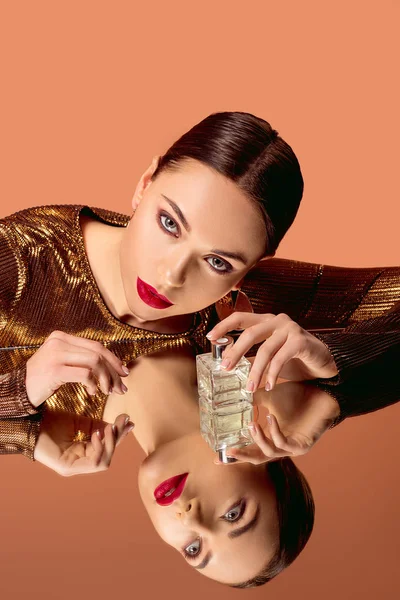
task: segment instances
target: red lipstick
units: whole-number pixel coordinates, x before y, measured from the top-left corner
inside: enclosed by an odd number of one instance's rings
[[[137,278],[137,291],[140,298],[147,304],[152,307],[160,309],[164,309],[168,307],[173,305],[165,296],[158,294],[157,290],[151,286],[147,284],[138,277]]]
[[[184,488],[188,474],[189,473],[185,473],[173,477],[166,480],[159,485],[154,491],[154,496],[157,503],[161,506],[167,506],[173,503],[173,501],[180,497]]]

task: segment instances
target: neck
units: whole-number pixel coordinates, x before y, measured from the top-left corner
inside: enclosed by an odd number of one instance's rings
[[[135,424],[133,434],[146,455],[152,453],[160,446],[189,434],[199,432],[200,426],[195,361],[192,349],[184,347],[176,350],[170,350],[139,357],[130,365],[131,373],[123,380],[129,390],[124,395],[112,394],[108,397],[102,419],[111,423],[119,413],[126,412]]]

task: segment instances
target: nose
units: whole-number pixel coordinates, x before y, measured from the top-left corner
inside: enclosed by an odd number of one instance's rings
[[[199,502],[196,498],[192,498],[188,500],[183,500],[176,506],[175,511],[177,519],[181,521],[183,524],[187,524],[199,521],[200,511],[200,507]]]
[[[181,287],[185,283],[187,270],[187,266],[188,262],[187,258],[181,254],[176,253],[166,258],[163,265],[163,279],[165,283],[165,288],[170,289],[177,287]]]

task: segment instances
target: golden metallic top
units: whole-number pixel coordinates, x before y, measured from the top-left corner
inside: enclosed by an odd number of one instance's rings
[[[209,343],[205,335],[219,319],[213,305],[194,314],[194,323],[188,331],[176,334],[158,333],[135,327],[121,321],[110,312],[101,295],[88,262],[79,219],[81,213],[114,226],[127,227],[130,217],[110,210],[83,205],[62,204],[25,208],[0,220],[0,425],[0,453],[21,452],[32,459],[35,440],[39,432],[42,407],[37,409],[30,404],[25,387],[26,362],[41,345],[52,331],[57,330],[99,341],[126,363],[141,355],[189,344],[197,353],[209,351]],[[314,334],[326,344],[334,356],[339,375],[322,383],[334,386],[348,378],[354,368],[369,361],[400,342],[400,267],[345,268],[281,259],[268,259],[259,263],[247,274],[242,290],[248,295],[256,313],[286,313],[306,329],[333,328],[333,332]],[[81,383],[66,383],[44,402],[47,408],[65,410],[97,419],[102,417],[107,396],[100,391],[93,397]],[[254,354],[258,346],[254,346],[247,355]],[[352,409],[347,405],[345,417]]]

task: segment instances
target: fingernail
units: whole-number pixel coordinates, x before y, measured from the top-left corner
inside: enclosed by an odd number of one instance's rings
[[[211,339],[213,336],[214,335],[210,332],[206,334],[206,337],[209,339]]]
[[[127,429],[127,433],[128,433],[132,431],[134,428],[136,426],[132,423]]]
[[[117,430],[115,425],[112,425],[112,430],[114,435],[118,434],[117,433]]]
[[[226,369],[230,367],[231,361],[228,359],[224,359],[221,364],[221,368],[222,368]]]
[[[96,430],[96,433],[99,438],[101,438],[101,435],[100,430]]]
[[[122,383],[121,386],[124,393],[128,391],[128,388],[125,386],[126,385]]]
[[[272,423],[272,420],[270,415],[267,415],[266,418],[269,425],[273,424]]]
[[[127,416],[124,421],[124,426],[128,425],[129,421],[130,421],[130,417],[128,416]]]
[[[257,434],[257,430],[254,424],[251,424],[247,427],[249,427],[250,431],[253,435],[256,435]]]
[[[267,382],[265,386],[265,390],[268,391],[272,390],[271,389],[271,386],[269,382]]]
[[[108,393],[111,394],[113,391],[113,386],[111,386]]]
[[[246,390],[252,392],[254,391],[255,384],[254,383],[252,380],[249,380],[246,387]]]
[[[125,373],[128,375],[130,372],[128,368],[124,365],[123,364],[122,369],[124,372]]]

